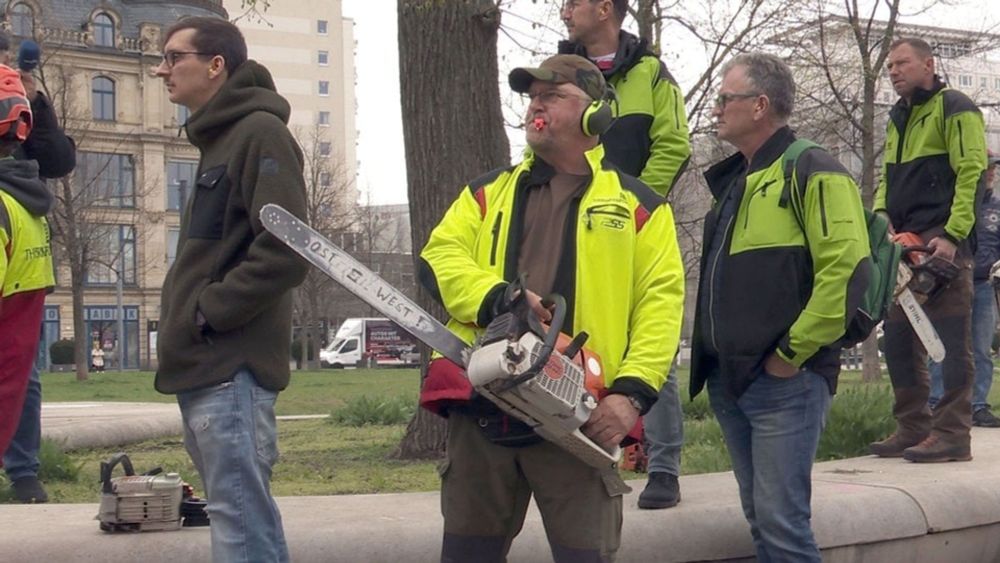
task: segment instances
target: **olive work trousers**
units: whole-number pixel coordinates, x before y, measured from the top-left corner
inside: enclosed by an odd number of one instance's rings
[[[514,538],[522,528],[529,501],[533,495],[540,512],[554,560],[558,563],[612,562],[620,544],[622,524],[622,495],[630,491],[614,467],[603,471],[587,465],[559,447],[547,441],[521,447],[506,447],[492,443],[481,433],[476,417],[453,413],[448,420],[447,459],[438,467],[442,481],[441,496],[444,530],[441,561],[446,562],[504,562]]]

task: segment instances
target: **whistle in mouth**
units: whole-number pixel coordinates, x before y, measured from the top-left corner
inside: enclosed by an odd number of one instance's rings
[[[545,125],[544,119],[539,117],[540,118],[535,118],[532,122],[532,124],[536,131],[539,131],[543,129]]]

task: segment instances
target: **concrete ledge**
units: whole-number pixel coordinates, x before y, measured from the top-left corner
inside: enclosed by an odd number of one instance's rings
[[[917,465],[900,460],[866,457],[816,464],[813,477],[813,527],[827,563],[877,563],[901,561],[919,563],[1000,561],[1000,430],[975,428],[973,432],[973,462]],[[433,493],[278,498],[293,562],[431,562],[439,559],[442,524],[438,495]],[[208,528],[138,534],[107,534],[97,529],[97,503],[73,505],[0,505],[0,542],[4,561],[165,562],[211,560]],[[752,561],[753,549],[732,472],[682,477],[683,502],[673,510],[640,511],[634,503],[644,481],[630,482],[635,491],[626,497],[622,546],[618,561]],[[44,405],[46,436],[64,436],[71,447],[120,444],[123,439],[146,439],[153,432],[180,434],[180,418],[175,404],[115,404],[106,416],[97,403],[82,406]],[[515,541],[509,559],[515,562],[551,561],[538,510],[531,506],[523,531]],[[132,416],[123,419],[123,409],[136,409]]]
[[[814,529],[828,563],[907,561],[913,563],[950,561],[987,562],[1000,560],[1000,474],[994,470],[1000,460],[1000,430],[974,431],[974,462],[924,465],[868,457],[817,464],[814,475]],[[437,493],[278,498],[293,562],[427,562],[438,561],[442,524]],[[109,534],[99,531],[95,518],[97,504],[77,505],[0,505],[0,544],[8,561],[62,561],[143,562],[210,561],[208,528],[138,534]],[[681,478],[684,501],[675,509],[643,512],[634,506],[643,481],[630,482],[635,491],[626,497],[623,542],[618,561],[750,561],[754,550],[739,504],[736,484],[731,472]],[[540,517],[532,505],[524,529],[513,545],[509,560],[522,562],[551,561]]]
[[[53,403],[43,402],[42,407],[42,436],[55,441],[67,449],[120,446],[162,436],[181,435],[183,431],[181,415],[177,403],[107,403],[97,402]]]

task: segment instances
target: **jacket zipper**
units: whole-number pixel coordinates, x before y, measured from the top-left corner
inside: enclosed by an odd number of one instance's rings
[[[713,347],[716,352],[721,354],[717,341],[714,320],[715,320],[714,309],[714,292],[713,287],[715,280],[717,267],[721,256],[726,250],[726,243],[728,239],[730,229],[735,219],[735,213],[728,222],[724,231],[722,244],[718,250],[714,259],[708,279],[709,303],[709,331],[711,338]]]
[[[819,187],[820,209],[821,215],[822,229],[824,238],[828,237],[828,228],[825,201],[824,185],[823,181],[819,181]]]
[[[495,222],[492,229],[492,239],[490,255],[490,265],[495,267],[496,261],[496,254],[498,246],[499,233],[503,214],[501,210],[497,215]]]
[[[744,230],[748,229],[750,210],[750,203],[759,191],[761,193],[761,197],[766,197],[766,189],[772,184],[776,182],[776,180],[771,180],[766,182],[751,193],[744,216]]]
[[[961,120],[958,120],[957,122],[959,134],[960,150],[960,156],[964,157],[964,138],[962,124]]]

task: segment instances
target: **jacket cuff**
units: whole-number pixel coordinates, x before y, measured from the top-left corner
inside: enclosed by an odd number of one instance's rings
[[[960,245],[962,241],[957,238],[946,231],[945,231],[941,236],[952,242],[956,246]]]
[[[487,327],[493,319],[503,313],[507,312],[507,305],[504,301],[504,297],[508,283],[502,282],[492,287],[483,300],[477,315],[477,325],[482,328]]]
[[[786,334],[780,340],[775,351],[780,358],[797,368],[801,368],[802,360],[795,360],[798,355],[791,347],[790,335]]]
[[[611,386],[608,390],[608,394],[620,394],[636,398],[642,406],[640,415],[645,415],[657,401],[658,397],[658,393],[647,383],[637,377],[624,376],[615,379]]]

